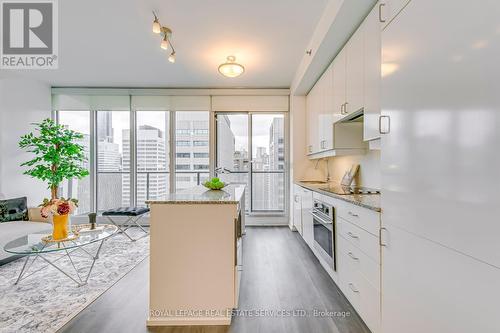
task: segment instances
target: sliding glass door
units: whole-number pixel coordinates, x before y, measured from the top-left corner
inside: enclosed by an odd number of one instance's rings
[[[246,208],[249,213],[276,214],[280,215],[284,213],[286,188],[285,175],[285,119],[283,113],[216,113],[216,120],[216,164],[215,173],[225,182],[247,184],[246,201]]]

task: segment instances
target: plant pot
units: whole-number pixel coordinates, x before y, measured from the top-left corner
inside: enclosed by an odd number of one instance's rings
[[[68,233],[69,227],[69,215],[67,214],[65,215],[53,215],[53,229],[52,236],[53,240],[58,240],[65,239],[68,237],[69,231]]]

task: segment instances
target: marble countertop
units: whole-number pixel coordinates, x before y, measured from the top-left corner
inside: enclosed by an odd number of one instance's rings
[[[295,184],[316,192],[338,199],[351,203],[358,206],[379,212],[381,212],[380,198],[380,194],[361,194],[345,195],[341,195],[326,191],[320,188],[325,188],[329,184],[318,184],[304,183],[296,180]]]
[[[236,204],[241,201],[246,185],[242,184],[229,184],[221,190],[210,190],[201,185],[191,188],[168,194],[161,198],[153,200],[147,200],[146,204],[150,205],[151,204]]]

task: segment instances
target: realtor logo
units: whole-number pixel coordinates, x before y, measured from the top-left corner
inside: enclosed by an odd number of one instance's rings
[[[55,69],[58,67],[57,8],[57,0],[30,0],[26,1],[12,0],[0,0],[1,34],[1,43],[0,55],[1,57],[0,68],[5,69]]]

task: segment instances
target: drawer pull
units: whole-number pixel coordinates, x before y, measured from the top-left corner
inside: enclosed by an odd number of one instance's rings
[[[359,217],[359,215],[354,213],[350,211],[347,213],[351,216],[355,217]]]
[[[354,256],[352,252],[348,252],[348,255],[354,260],[359,260],[359,258],[355,256]]]
[[[354,287],[353,283],[349,283],[348,285],[351,290],[356,293],[359,293],[359,290]]]
[[[347,235],[351,237],[351,238],[358,239],[359,238],[356,234],[355,236],[352,232],[347,232]]]

